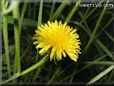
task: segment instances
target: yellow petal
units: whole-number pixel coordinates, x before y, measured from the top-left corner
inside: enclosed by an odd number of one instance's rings
[[[38,38],[36,37],[32,37],[32,39],[36,40]]]
[[[76,30],[75,28],[72,32],[71,30],[71,34],[75,33],[76,31]]]
[[[56,53],[58,58],[61,60],[62,58],[61,50],[58,50]]]
[[[34,44],[38,44],[40,42],[36,41],[34,42],[32,43]]]
[[[55,53],[56,49],[54,46],[51,51],[50,57],[50,61],[51,61]]]
[[[51,46],[52,45],[47,45],[39,51],[39,54],[41,54],[47,51]]]
[[[63,51],[62,53],[64,57],[66,57],[66,53]]]
[[[49,21],[48,20],[48,25],[51,26],[51,22]]]
[[[74,57],[73,57],[70,59],[74,61],[77,62],[77,59]]]
[[[59,24],[60,26],[62,22],[60,20]]]
[[[76,62],[78,57],[73,53],[71,53],[67,51],[66,51],[68,55],[71,59],[72,60]]]
[[[65,28],[67,24],[66,21],[63,26],[63,28]]]
[[[41,43],[37,45],[36,48],[36,49],[44,47],[46,45],[43,43]]]

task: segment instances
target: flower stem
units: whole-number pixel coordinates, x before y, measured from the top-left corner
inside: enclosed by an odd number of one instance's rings
[[[28,73],[41,66],[48,60],[48,55],[46,55],[46,56],[42,58],[42,60],[32,66],[25,70],[21,73],[22,76]]]
[[[8,42],[8,26],[7,15],[3,15],[3,36],[5,49],[5,54],[7,63],[8,75],[10,78],[11,76],[11,68],[9,55]],[[5,8],[5,2],[6,1],[2,0],[2,12]]]
[[[10,78],[2,82],[0,82],[0,85],[2,83],[3,84],[7,83],[13,80],[25,75],[39,67],[43,65],[44,65],[44,64],[49,58],[47,54],[45,57],[44,57],[38,62],[32,66],[25,70],[20,73],[16,73]]]
[[[20,55],[20,37],[19,24],[18,20],[19,18],[19,14],[18,3],[19,5],[18,1],[15,1],[14,4],[16,4],[14,9],[13,10],[14,26],[14,30],[15,40],[15,61],[14,72],[16,72],[20,73],[21,72],[21,68]]]

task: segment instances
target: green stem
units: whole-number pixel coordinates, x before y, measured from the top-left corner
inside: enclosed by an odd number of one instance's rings
[[[22,76],[28,73],[41,66],[48,60],[48,55],[46,55],[46,56],[42,58],[42,60],[32,66],[25,70],[21,73]]]
[[[18,3],[19,5],[18,1],[14,1],[16,2],[13,4],[17,4],[13,10],[14,26],[14,30],[15,40],[15,62],[14,71],[20,73],[21,72],[21,68],[20,55],[20,37],[19,24],[18,20],[19,18],[19,14]]]
[[[10,78],[11,76],[11,68],[9,55],[8,42],[8,25],[7,16],[5,15],[3,15],[3,37],[4,41],[5,53],[7,63],[8,75]],[[6,9],[5,8],[5,2],[6,1],[2,0],[2,10]]]
[[[49,55],[47,55],[44,57],[37,63],[25,70],[20,73],[17,73],[15,74],[10,78],[2,82],[0,82],[0,84],[3,83],[1,84],[7,83],[15,79],[17,79],[17,78],[25,75],[39,67],[43,65],[44,65],[45,62],[49,59]]]

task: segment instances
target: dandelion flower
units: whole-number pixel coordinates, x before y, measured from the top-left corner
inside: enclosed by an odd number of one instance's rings
[[[75,32],[78,30],[71,28],[73,27],[68,26],[65,22],[64,25],[60,20],[59,22],[57,21],[52,22],[48,21],[47,23],[38,27],[36,31],[35,29],[35,33],[36,33],[33,38],[35,41],[32,43],[36,45],[36,49],[38,49],[39,47],[40,51],[39,49],[39,54],[42,54],[47,52],[50,51],[50,62],[53,59],[60,60],[64,57],[68,56],[67,55],[72,59],[70,60],[77,61],[78,57],[78,56],[81,52],[79,51],[81,50],[80,45],[81,44],[79,39],[79,35]]]

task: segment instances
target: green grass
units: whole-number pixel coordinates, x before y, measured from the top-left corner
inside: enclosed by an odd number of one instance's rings
[[[21,84],[26,83],[30,84],[34,83],[38,83],[42,84],[43,83],[47,85],[54,84],[80,84],[80,83],[88,85],[97,84],[113,84],[114,78],[113,79],[114,73],[114,48],[113,50],[114,43],[113,26],[114,16],[113,11],[114,7],[110,8],[102,7],[103,8],[95,7],[94,8],[90,7],[86,8],[80,7],[75,3],[71,3],[69,0],[65,0],[61,3],[57,3],[56,0],[55,0],[51,3],[44,3],[44,0],[42,0],[38,3],[39,2],[30,3],[26,0],[27,1],[22,3],[15,1],[13,1],[10,3],[3,0],[2,0],[1,6],[2,4],[3,31],[3,50],[4,50],[2,54],[2,70],[3,74],[2,77],[3,81],[1,82],[0,83],[3,84]],[[64,58],[63,60],[55,63],[54,61],[49,62],[48,58],[46,58],[50,56],[43,56],[39,55],[38,50],[36,50],[32,39],[35,29],[43,23],[43,24],[47,22],[48,20],[52,21],[56,20],[60,20],[68,23],[68,25],[77,29],[77,33],[80,35],[81,45],[81,55],[79,55],[79,58],[77,62],[74,62],[69,59],[69,57]],[[107,3],[111,0],[107,0],[107,2],[105,3]],[[77,0],[80,2],[81,4],[81,0]]]

